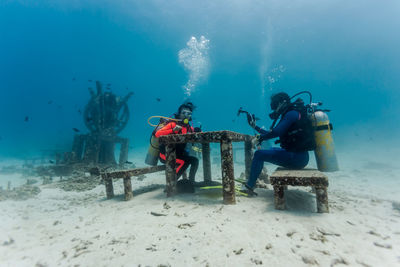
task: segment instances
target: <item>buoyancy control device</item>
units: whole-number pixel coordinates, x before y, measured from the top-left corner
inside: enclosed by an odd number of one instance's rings
[[[186,119],[186,118],[182,120],[168,117],[160,116],[151,116],[148,120],[148,124],[153,127],[155,127],[155,128],[152,133],[150,138],[150,142],[145,160],[145,163],[152,166],[156,166],[158,162],[160,151],[159,137],[158,139],[155,135],[157,131],[172,121],[179,122],[185,125],[189,124],[189,119]],[[158,118],[160,119],[158,124],[154,124],[150,123],[150,120],[154,118]]]

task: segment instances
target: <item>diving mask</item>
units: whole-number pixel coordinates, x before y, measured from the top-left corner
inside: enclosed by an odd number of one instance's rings
[[[269,114],[269,117],[274,120],[278,118],[279,118],[280,115],[283,114],[286,109],[287,109],[288,105],[286,100],[283,101],[277,105],[275,104],[277,103],[271,103],[271,108],[273,111],[273,112]]]
[[[184,124],[188,124],[191,119],[192,113],[191,111],[187,109],[183,109],[180,114],[180,116],[182,120],[182,121]]]

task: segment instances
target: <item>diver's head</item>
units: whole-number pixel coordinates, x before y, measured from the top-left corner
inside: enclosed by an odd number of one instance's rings
[[[283,104],[290,104],[290,98],[288,94],[284,92],[281,92],[274,94],[271,96],[271,100],[270,107],[271,105],[271,110],[276,111],[279,106]]]
[[[187,102],[183,104],[178,108],[178,111],[175,116],[176,116],[177,120],[178,119],[189,121],[191,120],[192,113],[195,107],[194,107],[193,103],[189,102]]]
[[[279,117],[288,107],[290,104],[290,98],[288,94],[284,92],[278,92],[280,93],[273,94],[271,97],[271,101],[270,105],[271,109],[273,112],[269,114],[269,115],[271,119],[275,119]]]

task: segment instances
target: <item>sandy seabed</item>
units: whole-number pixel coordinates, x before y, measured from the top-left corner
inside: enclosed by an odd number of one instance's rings
[[[328,191],[330,214],[316,214],[315,195],[307,188],[290,187],[286,194],[287,211],[276,211],[274,207],[271,186],[267,189],[257,189],[258,196],[253,198],[237,197],[237,205],[222,205],[221,190],[199,190],[194,194],[182,194],[168,199],[164,194],[165,176],[162,172],[147,175],[143,182],[132,178],[134,197],[132,201],[124,201],[122,181],[114,182],[116,197],[110,200],[106,199],[104,186],[100,185],[89,191],[77,192],[65,191],[50,185],[40,185],[41,192],[33,198],[24,201],[6,200],[0,202],[0,266],[256,266],[400,266],[400,167],[396,165],[394,157],[384,161],[375,155],[372,162],[367,155],[359,156],[344,154],[339,155],[341,171],[328,174],[330,184]],[[220,168],[213,164],[213,180],[221,180]],[[236,177],[245,169],[243,165],[235,164]],[[201,165],[196,179],[201,180],[202,174]],[[269,172],[273,171],[275,167],[268,165]],[[3,181],[10,178],[2,176]],[[138,154],[137,161],[142,161]]]

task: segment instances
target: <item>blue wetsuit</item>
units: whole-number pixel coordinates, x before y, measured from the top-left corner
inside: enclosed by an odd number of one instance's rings
[[[291,152],[281,148],[272,148],[267,150],[257,150],[254,155],[251,168],[250,176],[247,182],[247,186],[250,188],[254,188],[257,179],[261,172],[263,168],[264,162],[269,162],[286,168],[295,169],[299,169],[303,168],[307,165],[309,160],[309,156],[308,151],[295,152]],[[300,112],[293,110],[286,113],[280,121],[276,127],[271,130],[267,131],[257,126],[255,128],[261,135],[261,139],[264,140],[270,139],[281,136],[286,133],[291,125],[295,122],[300,119]]]

